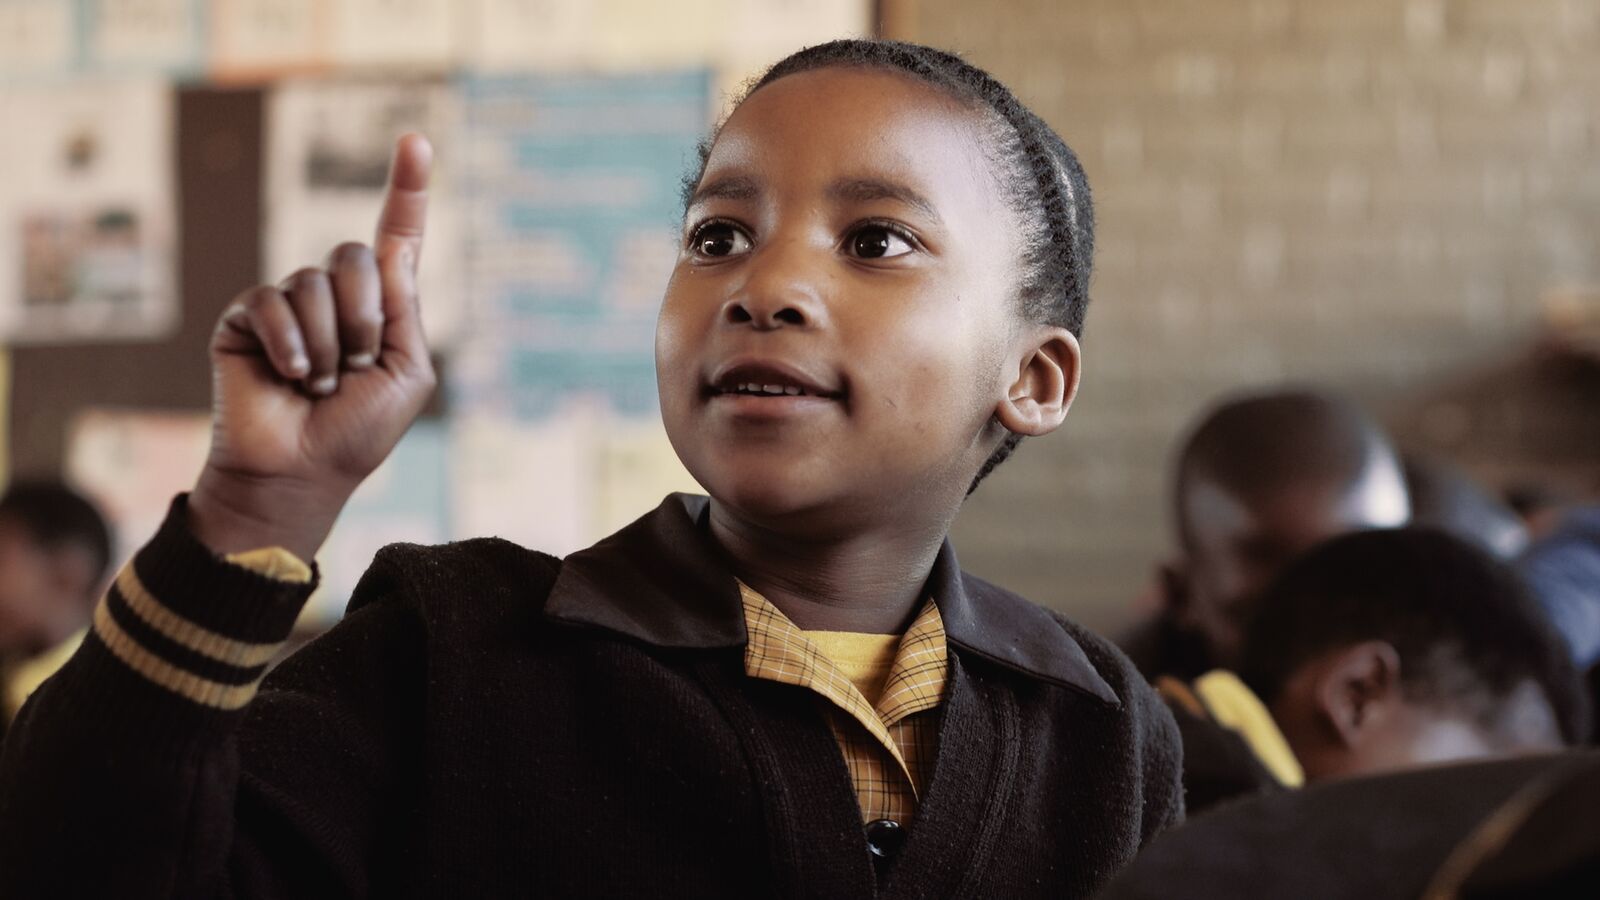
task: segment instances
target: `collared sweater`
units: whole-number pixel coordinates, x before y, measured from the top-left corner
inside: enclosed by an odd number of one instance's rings
[[[110,594],[85,645],[23,708],[0,756],[0,897],[334,897],[1081,897],[1091,894],[1182,813],[1179,742],[1171,714],[1115,648],[1057,616],[962,571],[946,543],[926,585],[944,620],[951,658],[933,771],[908,834],[887,857],[870,852],[850,778],[821,711],[808,690],[746,676],[741,653],[747,637],[736,578],[706,530],[706,499],[675,495],[635,524],[564,561],[491,538],[434,547],[395,545],[379,553],[338,625],[278,666],[255,691],[266,653],[286,636],[310,589],[267,578],[215,557],[188,532],[182,500]]]

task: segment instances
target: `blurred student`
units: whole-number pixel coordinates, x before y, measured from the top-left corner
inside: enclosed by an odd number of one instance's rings
[[[110,559],[110,533],[102,517],[89,501],[63,485],[47,482],[16,482],[0,498],[0,734],[31,691],[71,655],[89,623]]]
[[[1510,559],[1527,548],[1530,533],[1524,521],[1510,505],[1472,479],[1465,471],[1443,460],[1411,453],[1403,454],[1403,467],[1412,509],[1411,524],[1436,527],[1479,546],[1501,559]]]
[[[1186,739],[1185,777],[1191,808],[1198,810],[1238,794],[1463,759],[1552,751],[1583,741],[1589,726],[1585,689],[1554,631],[1513,570],[1474,545],[1439,530],[1417,527],[1363,532],[1335,539],[1294,563],[1268,591],[1246,633],[1239,678],[1227,672],[1208,673],[1188,688],[1163,678],[1160,689],[1173,703]],[[1229,758],[1215,751],[1231,745],[1239,751]]]
[[[1161,571],[1159,609],[1155,617],[1124,638],[1123,647],[1147,677],[1166,675],[1189,681],[1213,669],[1236,667],[1243,626],[1264,586],[1297,556],[1330,537],[1360,529],[1398,526],[1409,520],[1410,508],[1400,462],[1382,429],[1351,402],[1305,389],[1240,396],[1224,401],[1203,418],[1183,446],[1176,463],[1173,512],[1181,558]]]
[[[1600,506],[1569,511],[1549,534],[1529,547],[1517,563],[1537,599],[1545,609],[1566,642],[1576,665],[1586,669],[1600,665]]]
[[[1100,895],[1097,900],[1236,900],[1240,898],[1287,898],[1312,900],[1591,900],[1600,895],[1600,756],[1589,751],[1465,762],[1327,782],[1302,790],[1248,799],[1194,818],[1159,838]]]
[[[1600,506],[1570,510],[1547,535],[1534,543],[1517,562],[1518,568],[1561,636],[1575,664],[1588,672],[1596,714],[1600,716]]]

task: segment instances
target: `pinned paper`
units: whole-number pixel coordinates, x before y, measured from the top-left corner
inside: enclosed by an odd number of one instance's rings
[[[87,68],[110,72],[157,72],[185,74],[199,70],[204,62],[202,0],[81,0],[85,64]]]
[[[218,80],[256,81],[326,68],[332,62],[334,5],[326,0],[211,0],[211,45],[210,74]]]
[[[166,85],[153,81],[96,81],[0,90],[0,121],[27,124],[9,130],[0,152],[0,254],[0,339],[25,342],[156,338],[170,333],[179,322],[175,281],[176,233],[172,164],[172,97]]]
[[[370,79],[305,79],[290,81],[274,90],[269,99],[266,173],[263,281],[273,284],[303,266],[321,265],[335,245],[349,241],[371,243],[384,194],[389,163],[396,138],[410,130],[425,133],[434,145],[426,238],[419,272],[424,324],[434,349],[450,348],[460,329],[468,301],[459,264],[464,254],[453,175],[459,164],[457,108],[450,88],[439,80],[381,81]]]

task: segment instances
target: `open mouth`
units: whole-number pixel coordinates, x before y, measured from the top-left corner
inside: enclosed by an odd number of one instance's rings
[[[718,392],[743,395],[764,396],[805,396],[810,395],[804,389],[794,385],[783,385],[777,384],[765,385],[753,383],[734,385],[731,390],[723,389]]]
[[[833,387],[797,368],[786,364],[767,361],[737,361],[723,367],[710,381],[706,389],[709,396],[740,396],[762,398],[807,397],[833,400],[842,399],[843,391]]]

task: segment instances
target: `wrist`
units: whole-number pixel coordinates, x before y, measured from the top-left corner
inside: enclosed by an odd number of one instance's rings
[[[281,547],[309,564],[333,527],[351,491],[279,477],[240,476],[205,467],[187,501],[189,531],[214,554],[220,556],[268,547]]]

